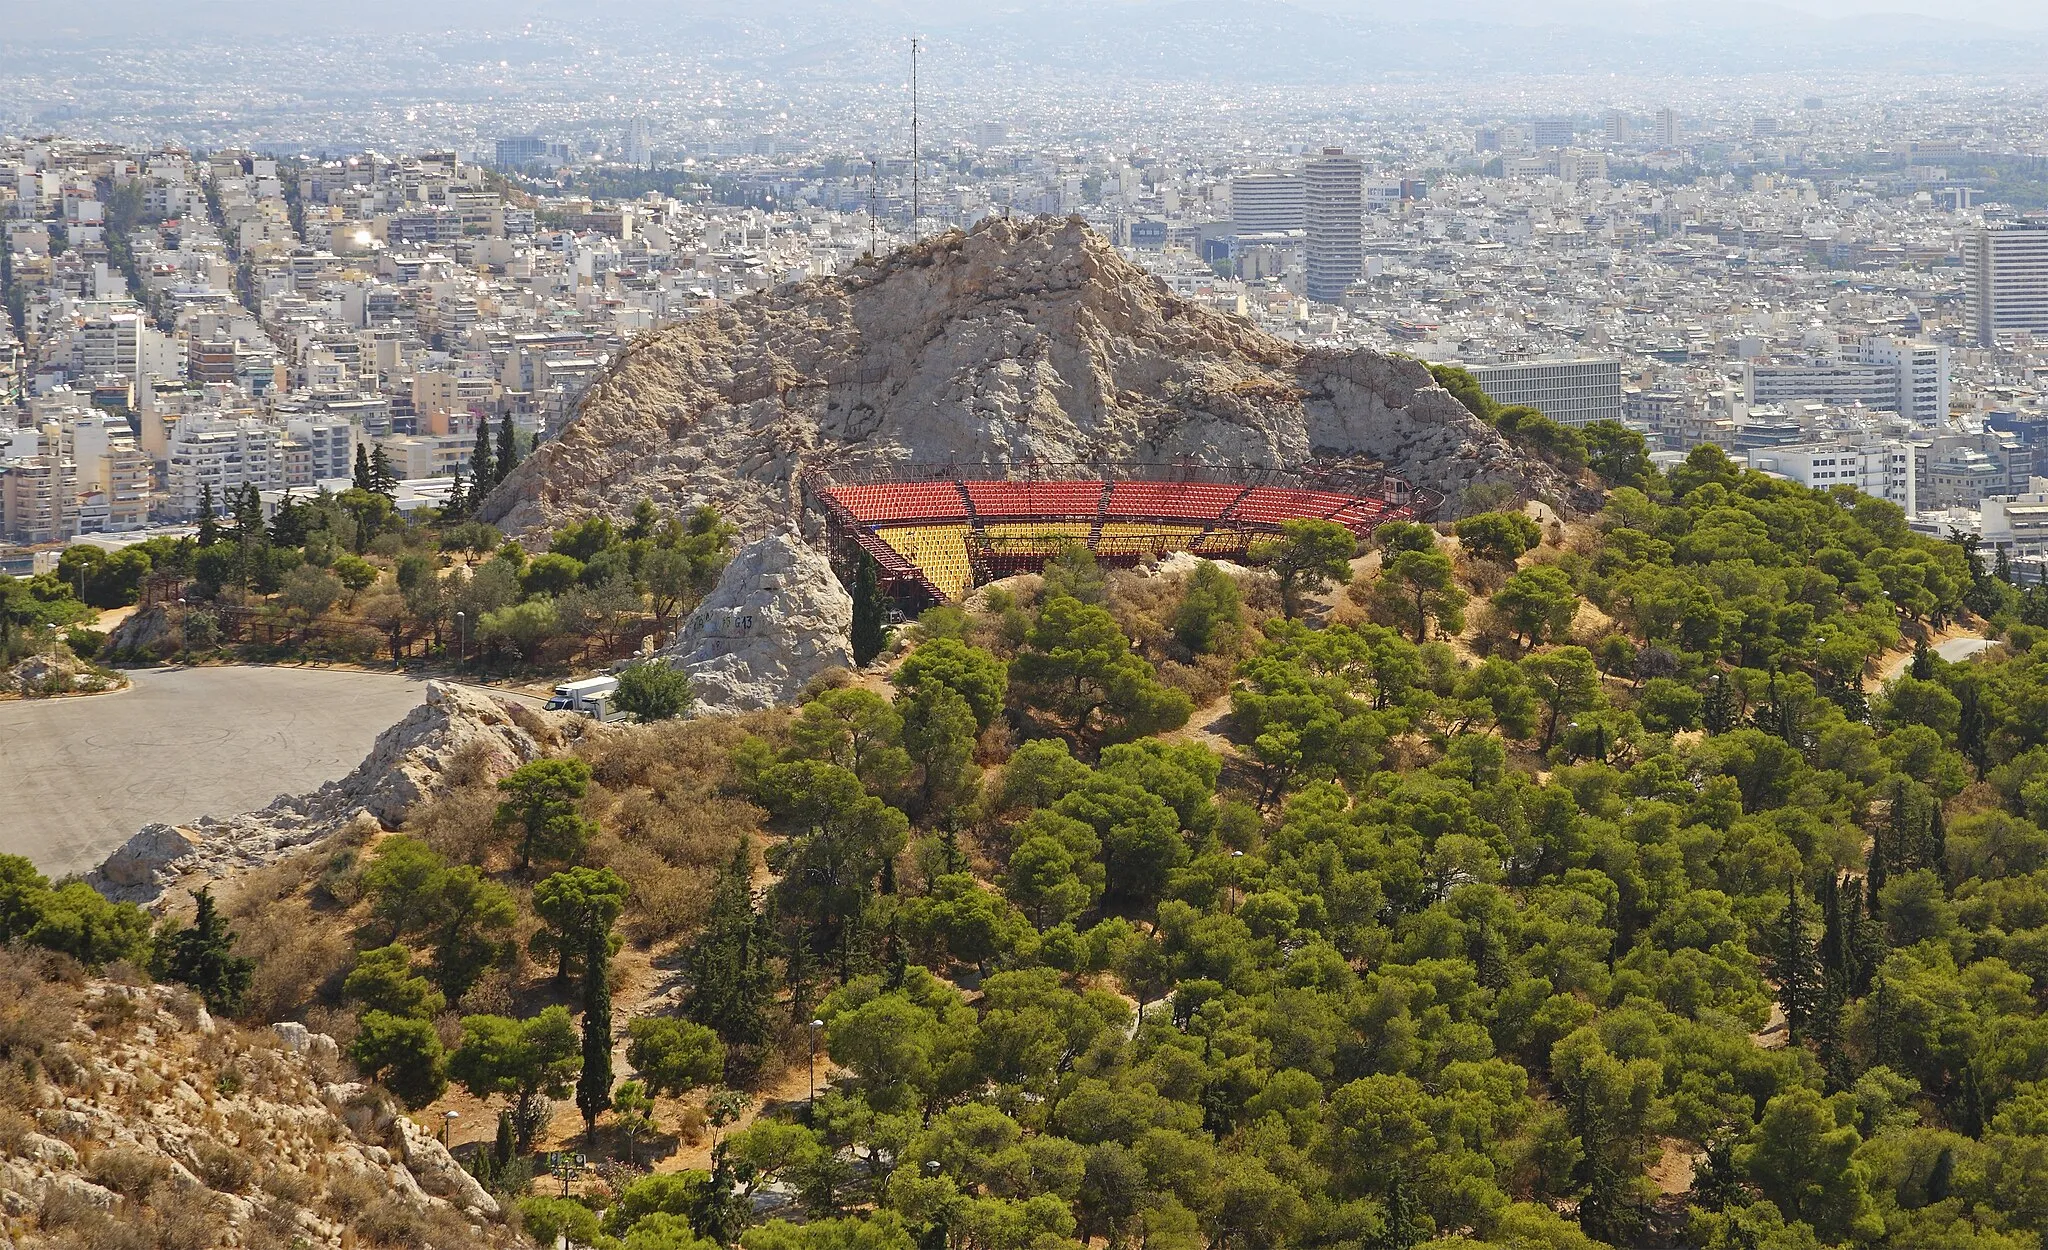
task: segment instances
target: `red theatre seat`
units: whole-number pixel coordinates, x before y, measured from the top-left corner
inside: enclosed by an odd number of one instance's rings
[[[965,505],[957,482],[885,483],[833,487],[828,494],[848,509],[858,521],[868,524],[889,522],[954,521],[965,519]]]
[[[1105,514],[1112,517],[1167,518],[1206,521],[1218,519],[1244,492],[1244,487],[1203,483],[1178,483],[1135,481],[1119,481],[1112,487]]]
[[[1042,482],[970,481],[963,484],[978,517],[984,520],[998,520],[1008,518],[1079,519],[1093,520],[1099,512],[1104,484],[1098,480],[1047,481]]]

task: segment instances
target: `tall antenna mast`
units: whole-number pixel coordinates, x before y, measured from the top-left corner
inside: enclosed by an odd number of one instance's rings
[[[921,164],[919,138],[919,87],[918,74],[919,38],[913,37],[911,41],[912,81],[912,173],[913,177],[912,222],[913,242],[920,241],[920,190]]]

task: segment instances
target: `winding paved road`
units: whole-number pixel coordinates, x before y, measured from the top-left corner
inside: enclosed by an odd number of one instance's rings
[[[1976,636],[1962,636],[1945,640],[1935,645],[1932,651],[1943,660],[1953,663],[1959,663],[1997,644],[1997,641]],[[1889,682],[1895,679],[1911,665],[1911,653],[1891,661],[1884,671],[1884,681]]]
[[[280,794],[301,792],[344,776],[362,760],[376,737],[424,699],[424,678],[344,670],[256,667],[207,667],[129,672],[132,689],[102,696],[0,703],[0,852],[26,855],[50,875],[86,871],[148,822],[186,822],[207,814],[229,814],[263,807]]]

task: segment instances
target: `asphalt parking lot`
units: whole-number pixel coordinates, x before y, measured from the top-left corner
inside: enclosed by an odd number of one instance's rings
[[[87,871],[147,822],[175,823],[261,808],[280,794],[302,792],[344,776],[360,763],[377,736],[424,699],[426,680],[403,675],[307,668],[209,667],[128,672],[133,688],[109,695],[0,703],[0,852],[24,854],[51,876]]]

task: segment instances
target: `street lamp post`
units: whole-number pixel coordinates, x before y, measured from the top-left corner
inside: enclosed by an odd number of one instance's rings
[[[809,1095],[807,1103],[806,1116],[807,1120],[813,1117],[815,1106],[815,1063],[817,1054],[819,1034],[824,1026],[822,1019],[813,1019],[810,1023],[809,1070]]]
[[[442,1144],[446,1147],[451,1144],[452,1126],[454,1120],[460,1118],[460,1112],[452,1109],[443,1112]]]
[[[454,622],[457,634],[458,648],[458,671],[462,668],[465,662],[464,631],[466,616],[464,612],[458,610],[454,615]]]

